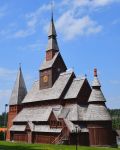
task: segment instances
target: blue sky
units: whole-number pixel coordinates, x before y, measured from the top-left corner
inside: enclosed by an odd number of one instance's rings
[[[86,74],[89,81],[91,84],[93,77],[93,69],[97,66],[100,81],[101,81],[103,91],[107,101],[107,106],[110,108],[120,108],[120,67],[119,69],[120,61],[120,0],[60,0],[62,1],[55,0],[54,3],[54,18],[58,37],[58,41],[61,53],[63,57],[68,68],[73,68],[77,76],[82,76]],[[47,44],[47,33],[50,21],[51,13],[51,9],[50,0],[9,0],[0,0],[0,113],[4,111],[4,104],[8,103],[15,80],[20,61],[22,64],[22,68],[25,80],[28,90],[29,90],[33,82],[38,79],[38,72],[40,65],[43,60]]]

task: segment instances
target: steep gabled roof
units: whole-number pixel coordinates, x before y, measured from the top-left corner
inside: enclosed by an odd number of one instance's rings
[[[50,106],[46,107],[37,107],[29,108],[25,108],[14,118],[13,122],[25,122],[40,121],[48,121],[48,119],[52,110],[52,107],[48,107]]]
[[[64,107],[63,108],[61,111],[61,112],[58,117],[58,118],[62,118],[72,121],[79,121],[77,120],[82,121],[84,117],[85,112],[86,114],[87,106],[81,106],[77,104],[71,104],[69,105],[68,105]]]
[[[11,96],[9,103],[9,105],[14,105],[21,104],[22,100],[23,100],[27,93],[27,91],[23,76],[22,71],[20,66],[17,76],[17,78],[15,82],[13,90]]]
[[[53,58],[54,59],[48,60],[46,62],[46,57],[40,67],[40,70],[44,70],[54,67],[54,66],[57,62],[57,60],[59,60],[64,64],[65,68],[66,66],[60,53],[61,52],[56,52]]]
[[[65,99],[77,98],[78,95],[84,83],[85,79],[86,78],[75,78],[72,83],[64,98]]]
[[[60,99],[63,94],[65,89],[68,85],[70,81],[73,76],[74,72],[73,74],[73,71],[70,70],[60,74],[60,75],[54,84],[52,88],[44,89],[40,90],[39,87],[39,81],[35,82],[32,88],[28,94],[27,94],[22,103],[26,103],[33,102],[42,101],[49,100]]]

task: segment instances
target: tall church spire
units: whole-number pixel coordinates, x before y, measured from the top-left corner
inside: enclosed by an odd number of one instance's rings
[[[52,13],[50,25],[48,36],[48,38],[54,38],[52,37],[56,38],[57,34],[56,33],[55,25],[54,24],[53,13]]]
[[[49,31],[48,36],[48,41],[47,50],[45,51],[51,51],[49,50],[55,51],[59,51],[58,43],[57,42],[57,37],[56,39],[57,36],[55,27],[54,23],[53,14],[53,10],[52,12],[51,19]]]
[[[10,100],[9,105],[17,105],[21,104],[22,100],[23,100],[27,93],[27,91],[23,76],[21,66],[20,64],[19,69],[15,83],[11,96]]]
[[[60,74],[61,73],[65,71],[66,71],[67,68],[65,64],[63,59],[62,58],[61,54],[60,54],[57,42],[57,36],[54,23],[53,14],[53,9],[52,9],[50,25],[48,36],[48,43],[46,51],[46,55],[45,59],[42,64],[40,68],[39,75],[40,79],[39,77],[39,86],[40,90],[43,89],[52,88],[52,87],[58,78]],[[54,5],[51,5],[51,9],[52,7]]]

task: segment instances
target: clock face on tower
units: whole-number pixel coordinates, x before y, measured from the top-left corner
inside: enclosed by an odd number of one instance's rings
[[[43,82],[46,83],[48,82],[48,75],[44,75],[46,76],[43,76]]]

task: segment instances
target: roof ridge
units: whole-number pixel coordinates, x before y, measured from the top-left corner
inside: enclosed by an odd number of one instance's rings
[[[60,76],[68,74],[71,74],[75,72],[71,69],[70,71],[69,69],[64,72],[60,73]]]

